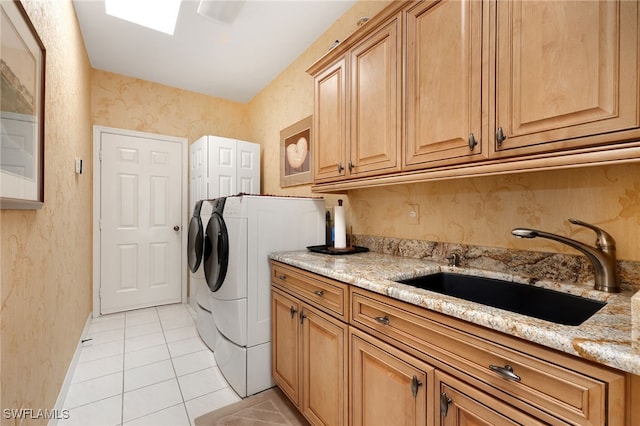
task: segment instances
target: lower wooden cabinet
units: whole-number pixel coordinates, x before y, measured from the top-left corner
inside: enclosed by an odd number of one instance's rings
[[[301,303],[290,296],[277,290],[272,290],[272,376],[282,391],[298,406],[300,402],[300,369],[299,364],[300,358],[299,354],[300,350],[299,312]]]
[[[394,425],[400,426],[425,425],[433,425],[432,410],[434,374],[434,368],[427,364],[351,327],[350,332],[350,360],[351,382],[350,389],[351,425],[381,426]]]
[[[272,363],[274,380],[312,425],[417,425],[428,426],[535,425],[635,426],[640,376],[633,376],[426,309],[273,261],[272,288]]]
[[[471,425],[476,426],[514,425],[540,426],[548,424],[540,421],[527,414],[516,409],[491,396],[476,389],[466,383],[440,371],[436,371],[435,376],[439,402],[439,420],[438,425],[445,426]]]
[[[302,367],[302,412],[314,425],[334,425],[338,426],[347,424],[347,412],[348,378],[346,357],[347,351],[347,326],[339,321],[309,306],[303,304],[301,313]]]
[[[346,356],[347,352],[347,325],[281,290],[274,288],[272,292],[272,367],[274,380],[308,420],[313,424],[335,426],[347,425],[347,401],[348,389]]]

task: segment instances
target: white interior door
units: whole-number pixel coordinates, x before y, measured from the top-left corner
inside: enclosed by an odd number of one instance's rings
[[[186,252],[183,245],[183,200],[183,145],[175,140],[104,132],[100,132],[100,234],[99,253],[100,310],[102,314],[178,302],[182,301],[182,254]]]

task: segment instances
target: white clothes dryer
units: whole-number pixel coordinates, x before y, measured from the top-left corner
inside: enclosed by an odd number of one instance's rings
[[[202,262],[204,255],[205,234],[203,225],[208,223],[213,211],[213,202],[210,200],[201,200],[195,203],[193,214],[189,224],[188,237],[187,254],[188,264],[190,272],[191,288],[195,293],[196,302],[194,307],[196,312],[196,326],[199,334],[204,343],[213,351],[215,348],[215,343],[217,339],[217,331],[211,307],[211,300],[210,291],[207,285],[204,269]]]
[[[308,246],[322,244],[325,238],[325,203],[323,199],[315,198],[241,195],[223,198],[221,214],[214,212],[207,226],[205,246],[205,275],[210,289],[218,336],[214,355],[218,366],[227,381],[241,397],[251,395],[273,386],[271,375],[271,328],[270,267],[268,255],[273,252],[304,249]]]

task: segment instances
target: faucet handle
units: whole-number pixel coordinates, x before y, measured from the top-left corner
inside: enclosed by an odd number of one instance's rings
[[[593,230],[597,233],[596,246],[600,249],[615,250],[615,241],[612,236],[602,229],[594,225],[575,219],[569,219],[569,222],[573,224],[583,226]]]

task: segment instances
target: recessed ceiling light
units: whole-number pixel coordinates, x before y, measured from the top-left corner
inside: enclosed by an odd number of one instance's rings
[[[171,35],[173,35],[180,7],[181,0],[105,0],[106,14]]]

